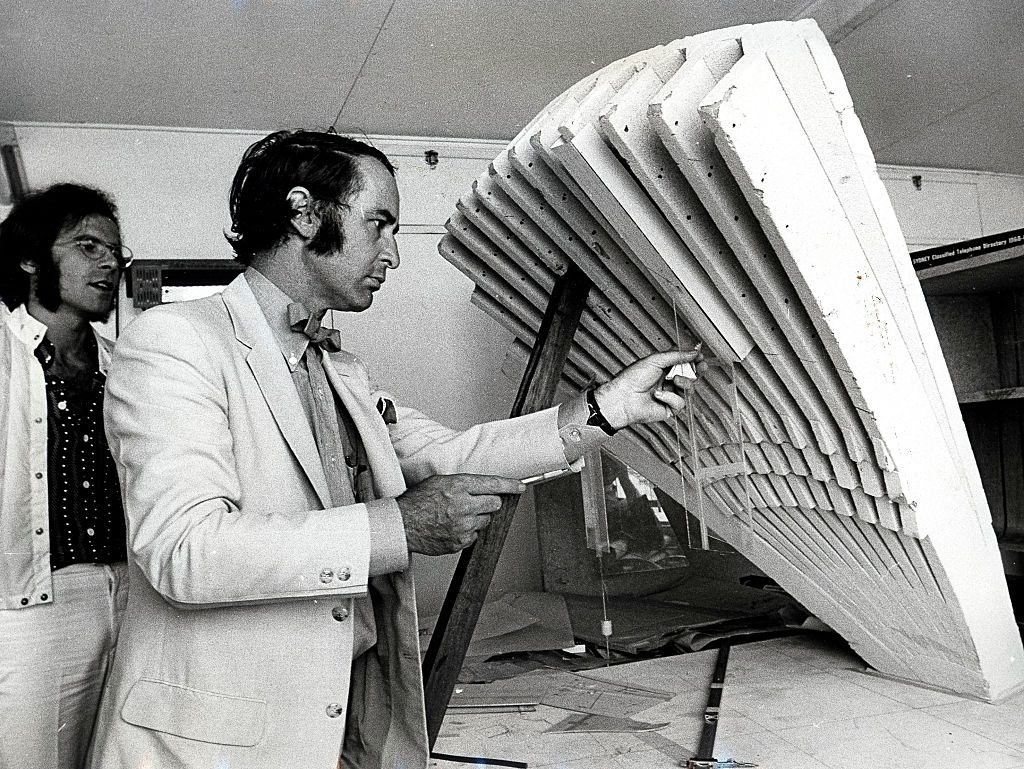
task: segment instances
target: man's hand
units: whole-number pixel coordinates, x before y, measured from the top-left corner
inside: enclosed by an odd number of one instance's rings
[[[502,494],[522,494],[526,488],[520,481],[499,476],[461,474],[431,476],[408,490],[396,499],[403,517],[409,551],[430,555],[438,555],[457,552],[476,542],[479,531],[488,525],[492,514],[500,508]]]
[[[669,419],[686,405],[681,394],[695,385],[696,379],[678,375],[666,380],[666,374],[674,365],[691,364],[697,378],[705,371],[707,366],[699,345],[692,350],[655,353],[632,364],[623,370],[613,379],[597,388],[594,395],[601,412],[613,428],[620,429],[630,424],[654,422]]]

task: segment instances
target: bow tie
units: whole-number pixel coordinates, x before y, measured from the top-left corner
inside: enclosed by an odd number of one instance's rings
[[[288,322],[291,329],[307,336],[312,344],[316,345],[326,352],[337,352],[341,350],[341,340],[340,333],[337,329],[325,328],[320,325],[325,311],[317,315],[311,315],[308,309],[301,303],[293,302],[288,305]]]

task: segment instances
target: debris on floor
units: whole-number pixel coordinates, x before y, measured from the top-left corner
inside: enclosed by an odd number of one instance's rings
[[[549,733],[575,732],[602,733],[612,732],[616,733],[649,732],[669,726],[668,722],[660,723],[647,723],[630,719],[589,713],[573,713],[545,731]]]

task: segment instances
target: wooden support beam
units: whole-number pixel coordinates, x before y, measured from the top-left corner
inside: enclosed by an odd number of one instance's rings
[[[508,496],[474,545],[463,551],[447,593],[423,662],[423,671],[428,735],[431,747],[435,741],[489,587],[506,536],[519,500],[519,496]],[[538,411],[551,405],[591,287],[589,280],[574,266],[557,280],[511,413],[513,417]]]

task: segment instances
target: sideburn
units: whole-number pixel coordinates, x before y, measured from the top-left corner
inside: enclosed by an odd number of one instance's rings
[[[341,205],[334,203],[326,202],[320,204],[322,208],[319,212],[321,223],[316,235],[309,242],[308,247],[312,253],[323,254],[334,252],[340,252],[344,242],[344,236],[341,211]]]
[[[35,297],[43,307],[52,312],[56,312],[61,304],[59,283],[61,278],[58,266],[52,261],[48,263],[37,263],[35,286]]]

